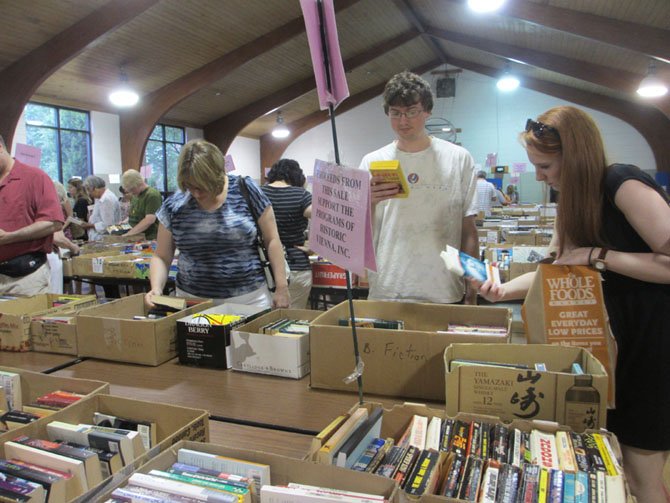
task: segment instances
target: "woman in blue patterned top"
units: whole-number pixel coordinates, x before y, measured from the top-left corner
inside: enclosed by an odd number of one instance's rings
[[[216,146],[203,140],[194,140],[184,145],[179,158],[177,179],[180,190],[165,201],[156,216],[160,222],[157,239],[157,249],[151,261],[150,277],[151,289],[146,296],[147,304],[152,305],[151,298],[162,293],[175,250],[179,249],[177,281],[177,296],[213,298],[217,303],[228,302],[266,307],[288,307],[290,303],[287,280],[283,265],[283,251],[270,201],[250,178],[246,179],[250,200],[262,232],[277,286],[274,296],[269,292],[255,243],[257,229],[250,209],[240,190],[239,176],[227,175],[224,168],[224,156]]]

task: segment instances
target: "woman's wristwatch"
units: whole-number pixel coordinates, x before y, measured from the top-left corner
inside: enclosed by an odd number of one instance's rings
[[[607,265],[605,261],[605,257],[609,250],[603,246],[600,252],[597,257],[593,259],[591,264],[594,268],[600,272],[605,272],[607,269]]]

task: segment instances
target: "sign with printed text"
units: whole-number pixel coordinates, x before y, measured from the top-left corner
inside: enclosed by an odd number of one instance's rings
[[[369,172],[316,160],[314,171],[312,206],[312,215],[310,223],[310,247],[314,252],[341,267],[361,275],[368,269],[376,271],[376,263],[372,243],[372,233],[369,198]]]
[[[34,167],[39,167],[41,160],[41,149],[37,147],[25,144],[17,143],[15,153],[15,159],[27,165]]]

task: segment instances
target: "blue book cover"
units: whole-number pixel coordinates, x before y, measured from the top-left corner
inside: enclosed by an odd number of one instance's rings
[[[586,472],[579,471],[576,475],[575,484],[575,503],[589,503],[589,478]]]
[[[489,266],[485,263],[451,246],[447,246],[446,251],[441,252],[441,256],[448,270],[460,276],[464,276],[482,282],[490,279],[496,282],[495,278],[490,277],[488,272]],[[499,283],[499,278],[497,282]]]
[[[568,472],[564,472],[563,491],[563,496],[562,503],[575,503],[575,492],[576,474]]]

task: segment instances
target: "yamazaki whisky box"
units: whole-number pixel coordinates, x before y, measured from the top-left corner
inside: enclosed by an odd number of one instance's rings
[[[524,325],[528,343],[557,344],[584,348],[593,354],[603,365],[610,378],[608,402],[613,405],[614,400],[614,375],[616,359],[616,344],[610,330],[607,314],[604,304],[600,273],[588,266],[568,266],[540,264],[533,283],[526,297],[522,310]]]
[[[504,420],[524,419],[553,421],[580,431],[591,428],[605,427],[607,402],[608,378],[603,365],[587,351],[581,348],[555,345],[497,344],[451,344],[444,353],[444,361],[446,372],[446,413],[451,416],[460,412],[495,415]]]

